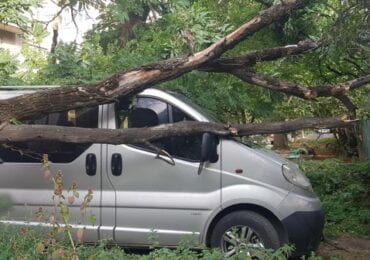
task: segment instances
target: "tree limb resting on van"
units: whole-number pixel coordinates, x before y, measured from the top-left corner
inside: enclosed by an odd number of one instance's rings
[[[289,132],[301,129],[310,128],[318,129],[323,128],[330,128],[347,127],[352,126],[358,122],[355,120],[348,120],[337,118],[308,118],[284,122],[250,124],[242,125],[225,125],[217,123],[213,123],[192,121],[183,121],[171,124],[165,124],[153,127],[141,128],[117,129],[103,129],[89,128],[69,127],[46,125],[7,125],[1,130],[0,143],[32,141],[54,141],[72,143],[94,143],[117,144],[131,144],[144,143],[166,137],[193,135],[201,134],[206,132],[221,136],[248,136],[258,134],[268,134]]]
[[[0,102],[0,123],[6,122],[13,118],[18,119],[39,116],[50,113],[64,111],[72,109],[112,102],[116,97],[129,95],[137,93],[149,87],[162,82],[171,80],[200,67],[204,64],[218,58],[228,50],[233,48],[243,40],[283,17],[290,14],[294,10],[303,8],[310,0],[284,0],[279,4],[273,5],[223,38],[201,51],[189,56],[169,59],[157,63],[145,65],[141,67],[118,73],[106,80],[95,84],[68,86],[52,89],[16,97],[6,100]]]

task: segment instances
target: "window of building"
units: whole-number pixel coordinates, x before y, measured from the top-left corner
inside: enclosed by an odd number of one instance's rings
[[[3,30],[0,30],[0,43],[10,44],[12,45],[16,44],[16,34],[14,33]]]

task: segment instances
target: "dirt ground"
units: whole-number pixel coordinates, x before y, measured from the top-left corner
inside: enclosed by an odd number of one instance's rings
[[[334,240],[328,240],[321,242],[319,249],[316,253],[324,259],[328,259],[363,260],[370,260],[370,240],[359,238],[352,237],[348,235],[343,235]]]

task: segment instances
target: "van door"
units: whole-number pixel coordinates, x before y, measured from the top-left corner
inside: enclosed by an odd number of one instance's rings
[[[90,242],[98,239],[97,228],[100,222],[101,170],[101,144],[74,144],[51,142],[31,142],[0,144],[0,197],[10,199],[12,206],[2,217],[2,222],[17,225],[43,226],[48,227],[52,226],[50,222],[54,216],[59,223],[63,223],[57,205],[58,201],[53,201],[54,187],[52,180],[43,174],[42,163],[43,154],[48,154],[51,172],[54,176],[59,171],[62,175],[64,195],[68,204],[68,197],[72,195],[72,191],[68,192],[71,186],[75,184],[79,193],[79,199],[69,201],[70,221],[72,227],[86,226],[86,239]],[[102,113],[98,107],[92,107],[51,114],[37,120],[29,120],[24,123],[35,124],[43,124],[94,128],[102,126],[99,117]],[[80,205],[89,189],[93,191],[93,198],[84,218],[81,214]],[[89,220],[92,215],[96,216],[96,222],[92,224]]]
[[[200,239],[206,222],[211,212],[220,205],[220,162],[206,164],[199,176],[198,173],[202,135],[197,136],[177,137],[157,140],[149,144],[123,145],[108,145],[107,153],[109,165],[107,171],[109,178],[114,189],[116,206],[115,213],[116,219],[114,236],[117,242],[127,245],[148,245],[154,241],[162,245],[176,245],[185,235],[193,235],[196,241]],[[157,98],[140,96],[134,102],[122,101],[110,106],[110,128],[126,128],[147,127],[167,123],[193,119],[175,106]],[[157,148],[167,151],[173,158],[163,155],[157,156]],[[170,164],[173,159],[174,165]]]

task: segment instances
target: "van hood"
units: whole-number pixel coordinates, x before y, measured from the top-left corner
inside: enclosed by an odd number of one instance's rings
[[[279,154],[273,151],[262,148],[253,148],[255,152],[259,154],[260,156],[270,160],[277,164],[281,166],[284,164],[292,164],[292,162],[284,158]]]

